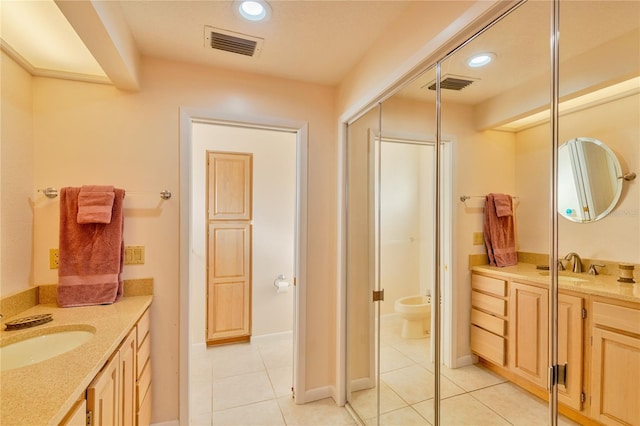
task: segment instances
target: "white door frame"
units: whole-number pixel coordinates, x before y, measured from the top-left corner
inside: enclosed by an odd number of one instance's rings
[[[294,287],[293,362],[293,385],[295,389],[295,403],[305,403],[305,378],[306,316],[307,230],[307,181],[308,159],[308,123],[300,121],[264,116],[234,114],[212,109],[180,107],[180,226],[180,270],[180,371],[179,375],[180,391],[180,424],[189,424],[190,415],[189,408],[190,355],[192,343],[191,332],[192,319],[190,315],[191,293],[190,261],[192,252],[191,232],[192,196],[192,174],[190,165],[192,152],[192,123],[196,121],[295,132],[296,136],[296,208],[295,231],[295,283]]]

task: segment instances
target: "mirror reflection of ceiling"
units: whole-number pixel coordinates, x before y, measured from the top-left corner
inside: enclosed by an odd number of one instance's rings
[[[549,82],[550,62],[549,43],[550,33],[550,2],[529,1],[442,62],[442,79],[448,76],[463,77],[473,81],[470,85],[459,91],[443,90],[441,94],[442,101],[475,106],[476,110],[492,108],[508,93],[515,93],[521,101],[529,100],[530,108],[525,111],[513,111],[515,115],[491,122],[479,120],[478,128],[496,128],[534,113],[544,114],[550,98]],[[561,101],[572,100],[576,103],[582,95],[599,90],[598,96],[615,96],[602,89],[626,81],[626,90],[640,92],[640,81],[636,78],[640,72],[640,1],[571,1],[561,3],[560,52]],[[435,102],[435,91],[426,88],[435,82],[434,68],[418,78],[399,92],[396,96],[431,102]],[[496,55],[495,61],[482,68],[470,68],[466,63],[467,59],[480,52],[490,52]],[[504,126],[502,130],[518,130],[531,123],[531,120],[511,127]],[[590,75],[586,81],[583,75]],[[587,101],[594,102],[593,96]]]

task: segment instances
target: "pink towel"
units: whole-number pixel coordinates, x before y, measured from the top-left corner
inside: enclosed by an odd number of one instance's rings
[[[60,197],[59,278],[58,287],[58,304],[63,307],[80,306],[113,303],[122,296],[122,271],[124,256],[123,225],[123,213],[122,208],[125,192],[121,189],[114,189],[114,202],[111,220],[108,224],[98,223],[80,224],[76,221],[80,188],[61,188]]]
[[[495,194],[487,194],[484,210],[484,238],[490,265],[499,267],[516,265],[518,261],[517,257],[515,237],[514,215],[499,216],[497,213],[497,205],[495,201]],[[510,206],[512,197],[508,196]]]
[[[496,214],[499,217],[510,216],[513,214],[512,209],[512,196],[505,194],[494,193],[489,195],[493,195],[495,204]]]
[[[112,212],[115,194],[113,186],[82,186],[78,195],[78,204],[77,223],[81,224],[94,223],[102,223],[107,224],[111,222]]]

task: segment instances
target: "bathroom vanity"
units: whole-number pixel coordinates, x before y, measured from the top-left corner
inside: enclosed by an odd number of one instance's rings
[[[566,365],[566,383],[559,387],[560,412],[584,424],[594,421],[609,425],[640,424],[640,388],[636,385],[640,374],[640,284],[619,283],[616,276],[579,274],[563,272],[559,275],[558,328],[558,365]],[[486,367],[542,398],[548,400],[548,329],[549,271],[538,270],[535,265],[520,263],[509,267],[475,266],[471,268],[471,349]]]
[[[137,291],[127,294],[125,283],[125,296],[115,304],[69,308],[61,308],[38,287],[25,292],[37,292],[35,297],[25,296],[39,302],[2,320],[51,313],[54,321],[28,329],[0,332],[0,345],[4,347],[12,343],[22,341],[27,337],[48,335],[58,331],[81,329],[94,333],[89,340],[77,347],[56,356],[27,365],[3,370],[0,374],[0,424],[69,425],[103,424],[116,425],[144,425],[150,423],[151,407],[150,321],[149,310],[152,301],[151,290],[147,295]],[[11,303],[2,300],[3,309]]]

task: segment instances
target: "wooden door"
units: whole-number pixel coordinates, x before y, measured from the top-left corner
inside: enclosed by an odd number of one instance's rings
[[[121,424],[121,420],[119,407],[120,393],[119,358],[119,354],[117,351],[107,364],[90,385],[87,390],[87,411],[92,412],[93,425],[100,426],[116,426]]]
[[[593,328],[593,334],[591,368],[591,417],[606,425],[640,425],[640,387],[638,383],[640,376],[640,338],[627,335],[599,328]]]
[[[510,324],[509,345],[509,364],[513,372],[546,389],[547,383],[548,353],[548,290],[525,284],[513,282],[510,288],[509,308],[510,312],[509,319]]]
[[[251,237],[252,201],[252,156],[248,154],[237,154],[210,152],[208,156],[208,254],[207,277],[207,344],[212,345],[240,341],[249,341],[251,334],[251,259],[252,241]]]
[[[558,385],[558,401],[580,412],[582,404],[581,397],[583,387],[583,319],[582,315],[583,305],[583,298],[566,294],[559,294],[558,303],[558,365],[567,365],[567,370],[566,385]]]

